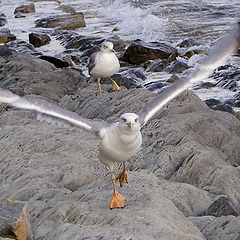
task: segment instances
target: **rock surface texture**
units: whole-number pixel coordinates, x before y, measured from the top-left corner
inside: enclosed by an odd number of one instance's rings
[[[141,150],[127,165],[129,183],[118,189],[126,198],[126,205],[124,209],[109,210],[109,204],[112,194],[112,185],[109,172],[97,159],[98,138],[80,129],[68,129],[36,121],[35,113],[13,109],[3,104],[0,105],[0,183],[0,194],[3,199],[14,202],[20,201],[28,206],[34,238],[44,240],[86,239],[123,240],[161,239],[166,240],[201,240],[238,239],[240,222],[239,216],[240,210],[240,121],[229,113],[212,110],[191,91],[186,91],[164,107],[142,130],[143,145]],[[156,95],[144,89],[123,87],[119,92],[103,91],[103,95],[99,95],[95,84],[86,83],[79,72],[72,69],[58,69],[48,62],[26,54],[9,53],[6,57],[0,57],[0,68],[1,72],[0,87],[8,88],[16,93],[40,95],[57,104],[86,118],[97,119],[108,122],[116,121],[123,112],[137,112]],[[122,171],[122,166],[116,164],[115,173]],[[109,89],[111,85],[103,84],[103,88]]]

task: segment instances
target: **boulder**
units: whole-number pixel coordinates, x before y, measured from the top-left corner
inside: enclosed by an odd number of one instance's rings
[[[1,13],[0,16],[0,27],[4,26],[7,22],[7,19],[5,14]]]
[[[10,30],[6,28],[1,28],[0,31],[0,44],[2,43],[6,43],[10,41],[16,40],[16,36],[10,32]]]
[[[160,42],[155,42],[147,43],[140,40],[137,40],[132,43],[131,43],[122,57],[121,60],[128,62],[132,64],[139,64],[144,63],[148,60],[152,60],[157,59],[172,61],[173,60],[177,57],[178,53],[176,49],[169,44],[168,43]]]
[[[40,95],[44,97],[49,97],[50,99],[57,100],[67,94],[72,94],[76,92],[78,88],[84,86],[86,83],[86,79],[80,72],[73,69],[67,69],[69,68],[62,69],[56,68],[53,64],[49,62],[27,54],[13,54],[8,57],[6,62],[0,68],[1,74],[0,87],[8,88],[21,95],[25,93],[32,94]]]
[[[29,35],[29,42],[35,47],[40,47],[49,43],[50,43],[51,39],[49,35],[45,34],[31,33]]]
[[[23,13],[35,13],[35,7],[34,3],[31,3],[27,5],[22,5],[18,7],[14,10],[14,14]]]
[[[56,15],[42,18],[35,21],[36,27],[49,28],[53,28],[61,30],[73,30],[77,28],[84,27],[86,26],[83,13],[79,12],[75,14],[72,14]]]

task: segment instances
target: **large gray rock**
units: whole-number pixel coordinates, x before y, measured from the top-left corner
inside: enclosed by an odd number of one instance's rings
[[[22,5],[18,7],[14,10],[14,14],[23,13],[34,13],[35,11],[35,7],[34,3],[31,3],[27,5]]]
[[[10,89],[19,94],[34,94],[39,95],[50,98],[50,99],[57,100],[67,94],[74,94],[80,86],[85,86],[86,80],[81,73],[75,70],[66,68],[64,69],[58,69],[52,64],[46,61],[30,55],[26,54],[11,54],[6,60],[5,64],[0,66],[1,74],[0,87]]]
[[[189,220],[196,224],[207,239],[222,239],[213,237],[218,230],[225,234],[221,219],[226,218],[230,219],[233,240],[239,230],[238,217],[221,216],[232,213],[230,207],[234,210],[235,216],[239,215],[239,181],[239,157],[240,121],[231,114],[212,110],[194,94],[190,91],[187,91],[172,101],[157,114],[142,130],[144,142],[141,151],[127,164],[129,183],[118,190],[126,197],[126,208],[109,210],[109,203],[112,193],[112,186],[108,170],[97,160],[98,138],[82,130],[72,130],[37,122],[34,113],[10,109],[0,104],[0,170],[0,194],[2,198],[14,201],[22,201],[29,205],[33,233],[36,239],[75,239],[80,236],[91,239],[205,239],[198,230]],[[106,92],[111,85],[103,84],[103,95],[99,95],[96,84],[90,84],[80,89],[76,95],[58,90],[61,86],[39,84],[39,93],[50,99],[61,98],[59,105],[84,117],[109,122],[116,121],[123,112],[139,112],[145,104],[154,98],[155,94],[143,89],[122,89],[118,92]],[[17,81],[5,81],[6,86],[28,94],[35,89],[36,84],[32,84],[31,79],[38,79],[36,75],[32,75],[39,67],[39,59],[23,66],[17,63],[9,65],[13,58],[18,59],[13,53],[1,67],[6,78],[11,70],[20,80],[25,70],[25,84]],[[217,211],[218,217],[196,217],[205,213],[214,214],[213,210],[222,195],[227,196],[226,211]],[[50,63],[41,62],[44,71],[57,71]],[[203,228],[199,220],[207,218],[215,221]],[[123,166],[117,164],[113,172],[118,173]],[[58,78],[64,76],[64,71],[58,70]],[[24,59],[20,53],[19,61]],[[227,226],[227,222],[222,222]]]

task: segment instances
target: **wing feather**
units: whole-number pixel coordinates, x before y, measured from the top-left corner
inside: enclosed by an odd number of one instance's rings
[[[38,120],[40,120],[52,123],[58,123],[58,122],[62,125],[66,124],[68,126],[74,126],[82,128],[87,130],[96,134],[103,128],[107,125],[100,122],[92,121],[85,119],[81,117],[77,114],[64,109],[46,101],[38,98],[34,98],[20,97],[5,89],[0,88],[0,102],[3,102],[17,108],[36,111],[38,114]]]
[[[210,76],[213,73],[214,69],[223,64],[227,61],[234,51],[238,48],[240,41],[240,22],[238,22],[231,32],[219,39],[216,43],[213,48],[209,53],[209,55],[205,58],[198,64],[192,69],[186,72],[187,73],[172,85],[165,89],[139,112],[139,119],[142,126],[146,124],[147,121],[151,118],[165,105],[171,100],[178,95],[191,86],[195,83],[203,80]]]

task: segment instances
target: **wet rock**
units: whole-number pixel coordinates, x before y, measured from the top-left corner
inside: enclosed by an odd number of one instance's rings
[[[178,47],[182,48],[186,48],[198,45],[199,45],[201,44],[196,41],[197,40],[191,39],[185,39],[177,45]]]
[[[224,111],[231,113],[231,114],[235,114],[235,112],[232,107],[228,104],[221,104],[217,105],[211,106],[210,105],[211,109],[215,110]]]
[[[160,89],[168,84],[161,82],[154,83],[156,82],[153,83],[147,84],[144,86],[150,91],[154,91],[158,89]]]
[[[218,105],[221,103],[219,100],[215,99],[208,99],[204,101],[209,107],[213,106]]]
[[[0,43],[6,43],[11,41],[16,40],[16,36],[10,32],[10,30],[6,28],[1,28],[0,31]]]
[[[156,61],[151,61],[151,62],[146,65],[148,65],[146,69],[147,72],[161,72],[164,68],[166,65],[166,63],[164,61],[160,60],[154,60]]]
[[[4,26],[7,22],[6,15],[2,13],[0,15],[0,27]]]
[[[198,84],[198,87],[201,88],[207,88],[208,89],[216,86],[216,83],[210,82],[200,82],[202,83]]]
[[[29,42],[35,47],[40,47],[49,43],[50,43],[51,39],[49,35],[45,34],[34,33],[30,33],[29,36]]]
[[[15,14],[15,18],[25,18],[27,16],[20,13],[16,13],[18,14]]]
[[[232,204],[230,200],[227,196],[221,196],[213,202],[209,207],[202,215],[209,215],[217,217],[230,215],[237,216],[240,214],[240,213],[237,213]]]
[[[186,63],[180,60],[176,60],[171,63],[171,64],[164,68],[164,71],[171,73],[180,73],[190,68]]]
[[[72,14],[76,14],[76,10],[72,7],[68,5],[61,4],[58,8],[59,9],[63,11],[64,12]]]
[[[14,12],[14,14],[23,13],[35,13],[35,7],[34,3],[31,3],[27,5],[22,5],[16,8]]]
[[[84,27],[86,26],[83,13],[79,12],[80,13],[72,14],[59,15],[51,16],[39,19],[35,21],[36,27],[51,28],[55,28],[61,30],[72,30],[77,28]]]
[[[193,50],[188,50],[183,56],[183,57],[190,58],[195,55],[200,54],[206,54],[207,52],[207,50],[201,49],[191,49]]]
[[[0,56],[5,59],[6,59],[11,55],[15,53],[16,53],[16,51],[5,46],[1,45],[0,46]]]
[[[179,79],[179,77],[175,74],[174,74],[166,80],[166,82],[173,83]]]
[[[61,68],[70,66],[68,65],[70,64],[66,61],[64,61],[60,59],[50,56],[46,55],[41,55],[39,58],[47,61],[53,64],[56,68]]]
[[[237,82],[234,80],[221,80],[215,85],[224,89],[233,90],[237,87]]]
[[[177,50],[169,44],[160,42],[157,42],[147,43],[140,40],[137,40],[130,44],[123,56],[120,60],[121,60],[134,64],[139,64],[144,63],[148,60],[152,60],[157,59],[165,60],[167,59],[170,61],[174,60],[178,54]]]
[[[33,46],[33,45],[26,42],[22,40],[14,40],[16,41],[12,41],[5,44],[5,46],[6,46],[11,49],[14,50],[15,50],[20,53],[25,53],[30,54],[36,56],[42,55],[41,54],[41,52],[38,52]]]

